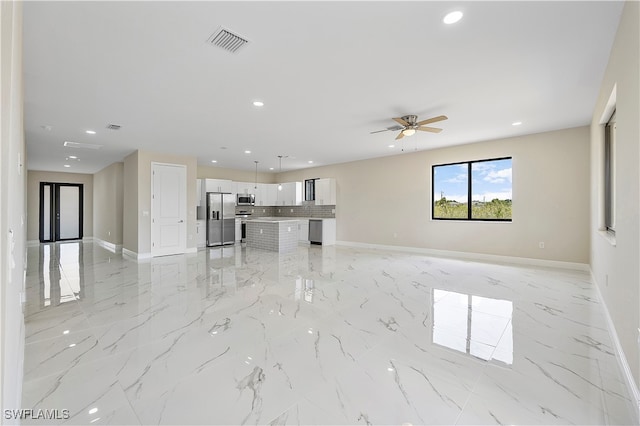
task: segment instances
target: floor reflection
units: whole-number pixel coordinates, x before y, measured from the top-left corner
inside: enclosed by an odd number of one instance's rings
[[[513,363],[513,347],[512,326],[513,302],[506,300],[495,299],[473,295],[437,289],[432,289],[433,309],[433,343],[485,360],[497,360],[509,365]]]
[[[295,296],[295,300],[299,300],[303,299],[305,302],[312,303],[314,295],[314,280],[301,277],[297,277],[296,279]]]
[[[53,307],[80,299],[84,297],[84,260],[82,248],[82,242],[69,242],[65,243],[51,243],[39,245],[39,276],[40,277],[38,307],[41,308]]]

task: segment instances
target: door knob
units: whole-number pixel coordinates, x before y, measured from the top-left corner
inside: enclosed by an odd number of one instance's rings
[[[183,220],[179,220],[178,224],[179,223],[183,223],[185,221]]]

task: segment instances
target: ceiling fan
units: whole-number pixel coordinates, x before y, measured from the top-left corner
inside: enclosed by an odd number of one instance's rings
[[[400,132],[395,139],[397,140],[402,138],[405,136],[411,136],[415,134],[417,130],[430,132],[434,133],[438,133],[442,131],[442,129],[433,127],[428,127],[425,125],[445,120],[449,118],[443,115],[427,119],[417,122],[417,115],[406,115],[399,118],[392,118],[400,125],[393,126],[382,130],[371,132],[371,134],[387,131],[396,131],[400,130]]]

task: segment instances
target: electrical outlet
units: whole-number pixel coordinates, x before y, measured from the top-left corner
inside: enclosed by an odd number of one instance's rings
[[[540,249],[544,249],[545,247],[545,243],[543,242],[539,242],[539,247]]]
[[[287,227],[287,232],[291,232],[291,227]]]
[[[260,234],[263,234],[263,229],[260,229]]]
[[[290,212],[293,213],[293,209],[290,209]]]
[[[262,213],[265,213],[267,211],[264,209],[263,208]]]

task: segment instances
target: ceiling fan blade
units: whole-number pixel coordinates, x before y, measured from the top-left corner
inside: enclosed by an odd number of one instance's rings
[[[434,133],[438,133],[442,131],[443,130],[439,128],[427,127],[417,127],[417,130],[430,132]]]
[[[436,122],[441,121],[448,119],[448,117],[447,117],[443,115],[439,116],[431,118],[418,122],[417,125],[419,126]]]
[[[405,127],[410,125],[411,124],[407,122],[401,118],[392,118],[392,119],[400,124]]]
[[[396,138],[394,139],[397,140],[402,139],[404,137],[404,133],[400,132]]]
[[[370,132],[370,134],[373,134],[383,132],[389,131],[389,129],[383,129],[385,130],[381,130]]]

